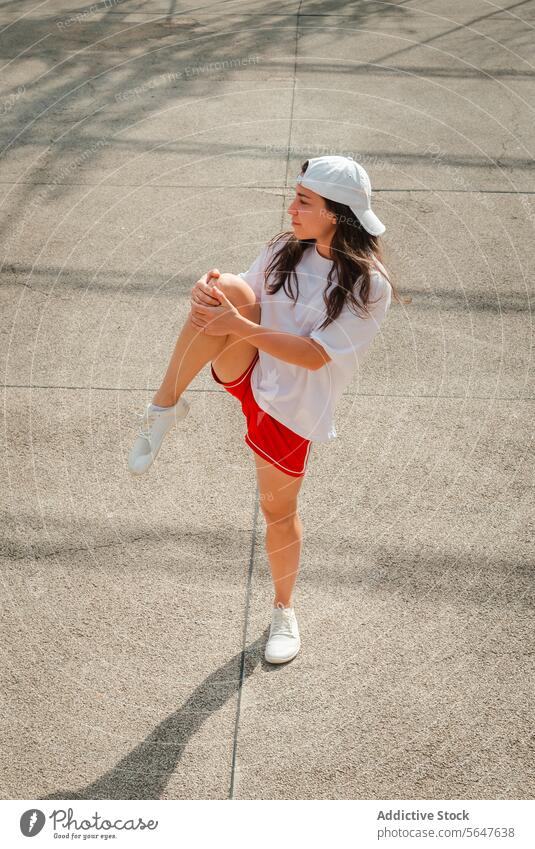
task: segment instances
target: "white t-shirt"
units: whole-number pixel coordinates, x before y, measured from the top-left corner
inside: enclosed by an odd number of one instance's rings
[[[259,358],[251,374],[252,393],[259,407],[302,437],[317,442],[328,442],[337,437],[334,419],[334,410],[341,395],[350,382],[359,362],[370,346],[390,305],[392,292],[390,284],[380,271],[373,271],[371,276],[370,299],[382,298],[374,305],[367,305],[372,317],[361,318],[345,304],[338,318],[322,330],[317,329],[327,315],[323,295],[327,283],[327,275],[333,263],[318,253],[315,243],[308,246],[296,268],[299,285],[299,294],[296,306],[281,287],[274,296],[265,292],[263,272],[274,253],[281,249],[282,239],[277,244],[265,247],[247,271],[239,274],[252,288],[261,307],[261,326],[312,338],[320,344],[332,359],[315,371],[288,363],[259,349]],[[295,278],[292,274],[291,283],[295,293]],[[334,286],[338,282],[334,272]]]

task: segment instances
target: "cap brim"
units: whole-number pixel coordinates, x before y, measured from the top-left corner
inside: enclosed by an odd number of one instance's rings
[[[371,209],[369,209],[358,213],[358,218],[363,227],[370,233],[377,236],[381,235],[385,232],[386,228],[384,224],[380,220]]]

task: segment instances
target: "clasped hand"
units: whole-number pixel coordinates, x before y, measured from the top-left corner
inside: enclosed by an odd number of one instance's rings
[[[236,332],[242,317],[236,307],[230,302],[221,289],[209,282],[211,277],[215,278],[219,277],[218,269],[213,269],[197,281],[191,292],[191,304],[190,317],[193,324],[198,327],[200,331],[208,335],[224,335]]]

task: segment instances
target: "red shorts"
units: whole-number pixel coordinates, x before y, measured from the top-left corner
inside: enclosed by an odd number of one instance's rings
[[[247,432],[244,437],[245,441],[253,451],[287,474],[294,477],[304,477],[310,452],[311,441],[300,436],[259,407],[253,395],[251,387],[251,375],[258,358],[258,352],[251,363],[240,377],[233,381],[225,383],[218,378],[211,364],[211,370],[214,380],[223,386],[232,395],[239,399],[247,422]]]

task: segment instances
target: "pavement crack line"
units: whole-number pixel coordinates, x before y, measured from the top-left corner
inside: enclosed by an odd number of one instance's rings
[[[240,675],[238,689],[238,696],[234,734],[229,794],[228,799],[234,799],[237,765],[237,754],[239,727],[241,711],[241,704],[242,688],[245,677],[245,657],[247,634],[249,619],[249,606],[251,593],[256,539],[258,523],[260,498],[257,484],[255,496],[253,528],[251,542],[251,547],[246,587],[246,598],[240,667]],[[297,57],[299,37],[299,22],[302,0],[300,0],[296,15],[292,96],[290,108],[288,142],[286,164],[286,178],[285,183],[288,187],[288,179],[294,110],[297,69]],[[285,214],[285,200],[283,196],[281,212],[281,230],[284,226]]]
[[[235,720],[230,775],[230,785],[228,799],[234,799],[237,765],[237,758],[238,740],[241,712],[241,699],[246,669],[245,665],[248,625],[249,627],[249,613],[253,573],[259,511],[259,496],[258,487],[256,487],[254,501],[254,514],[249,561],[246,582],[246,591],[241,653],[236,714]]]

